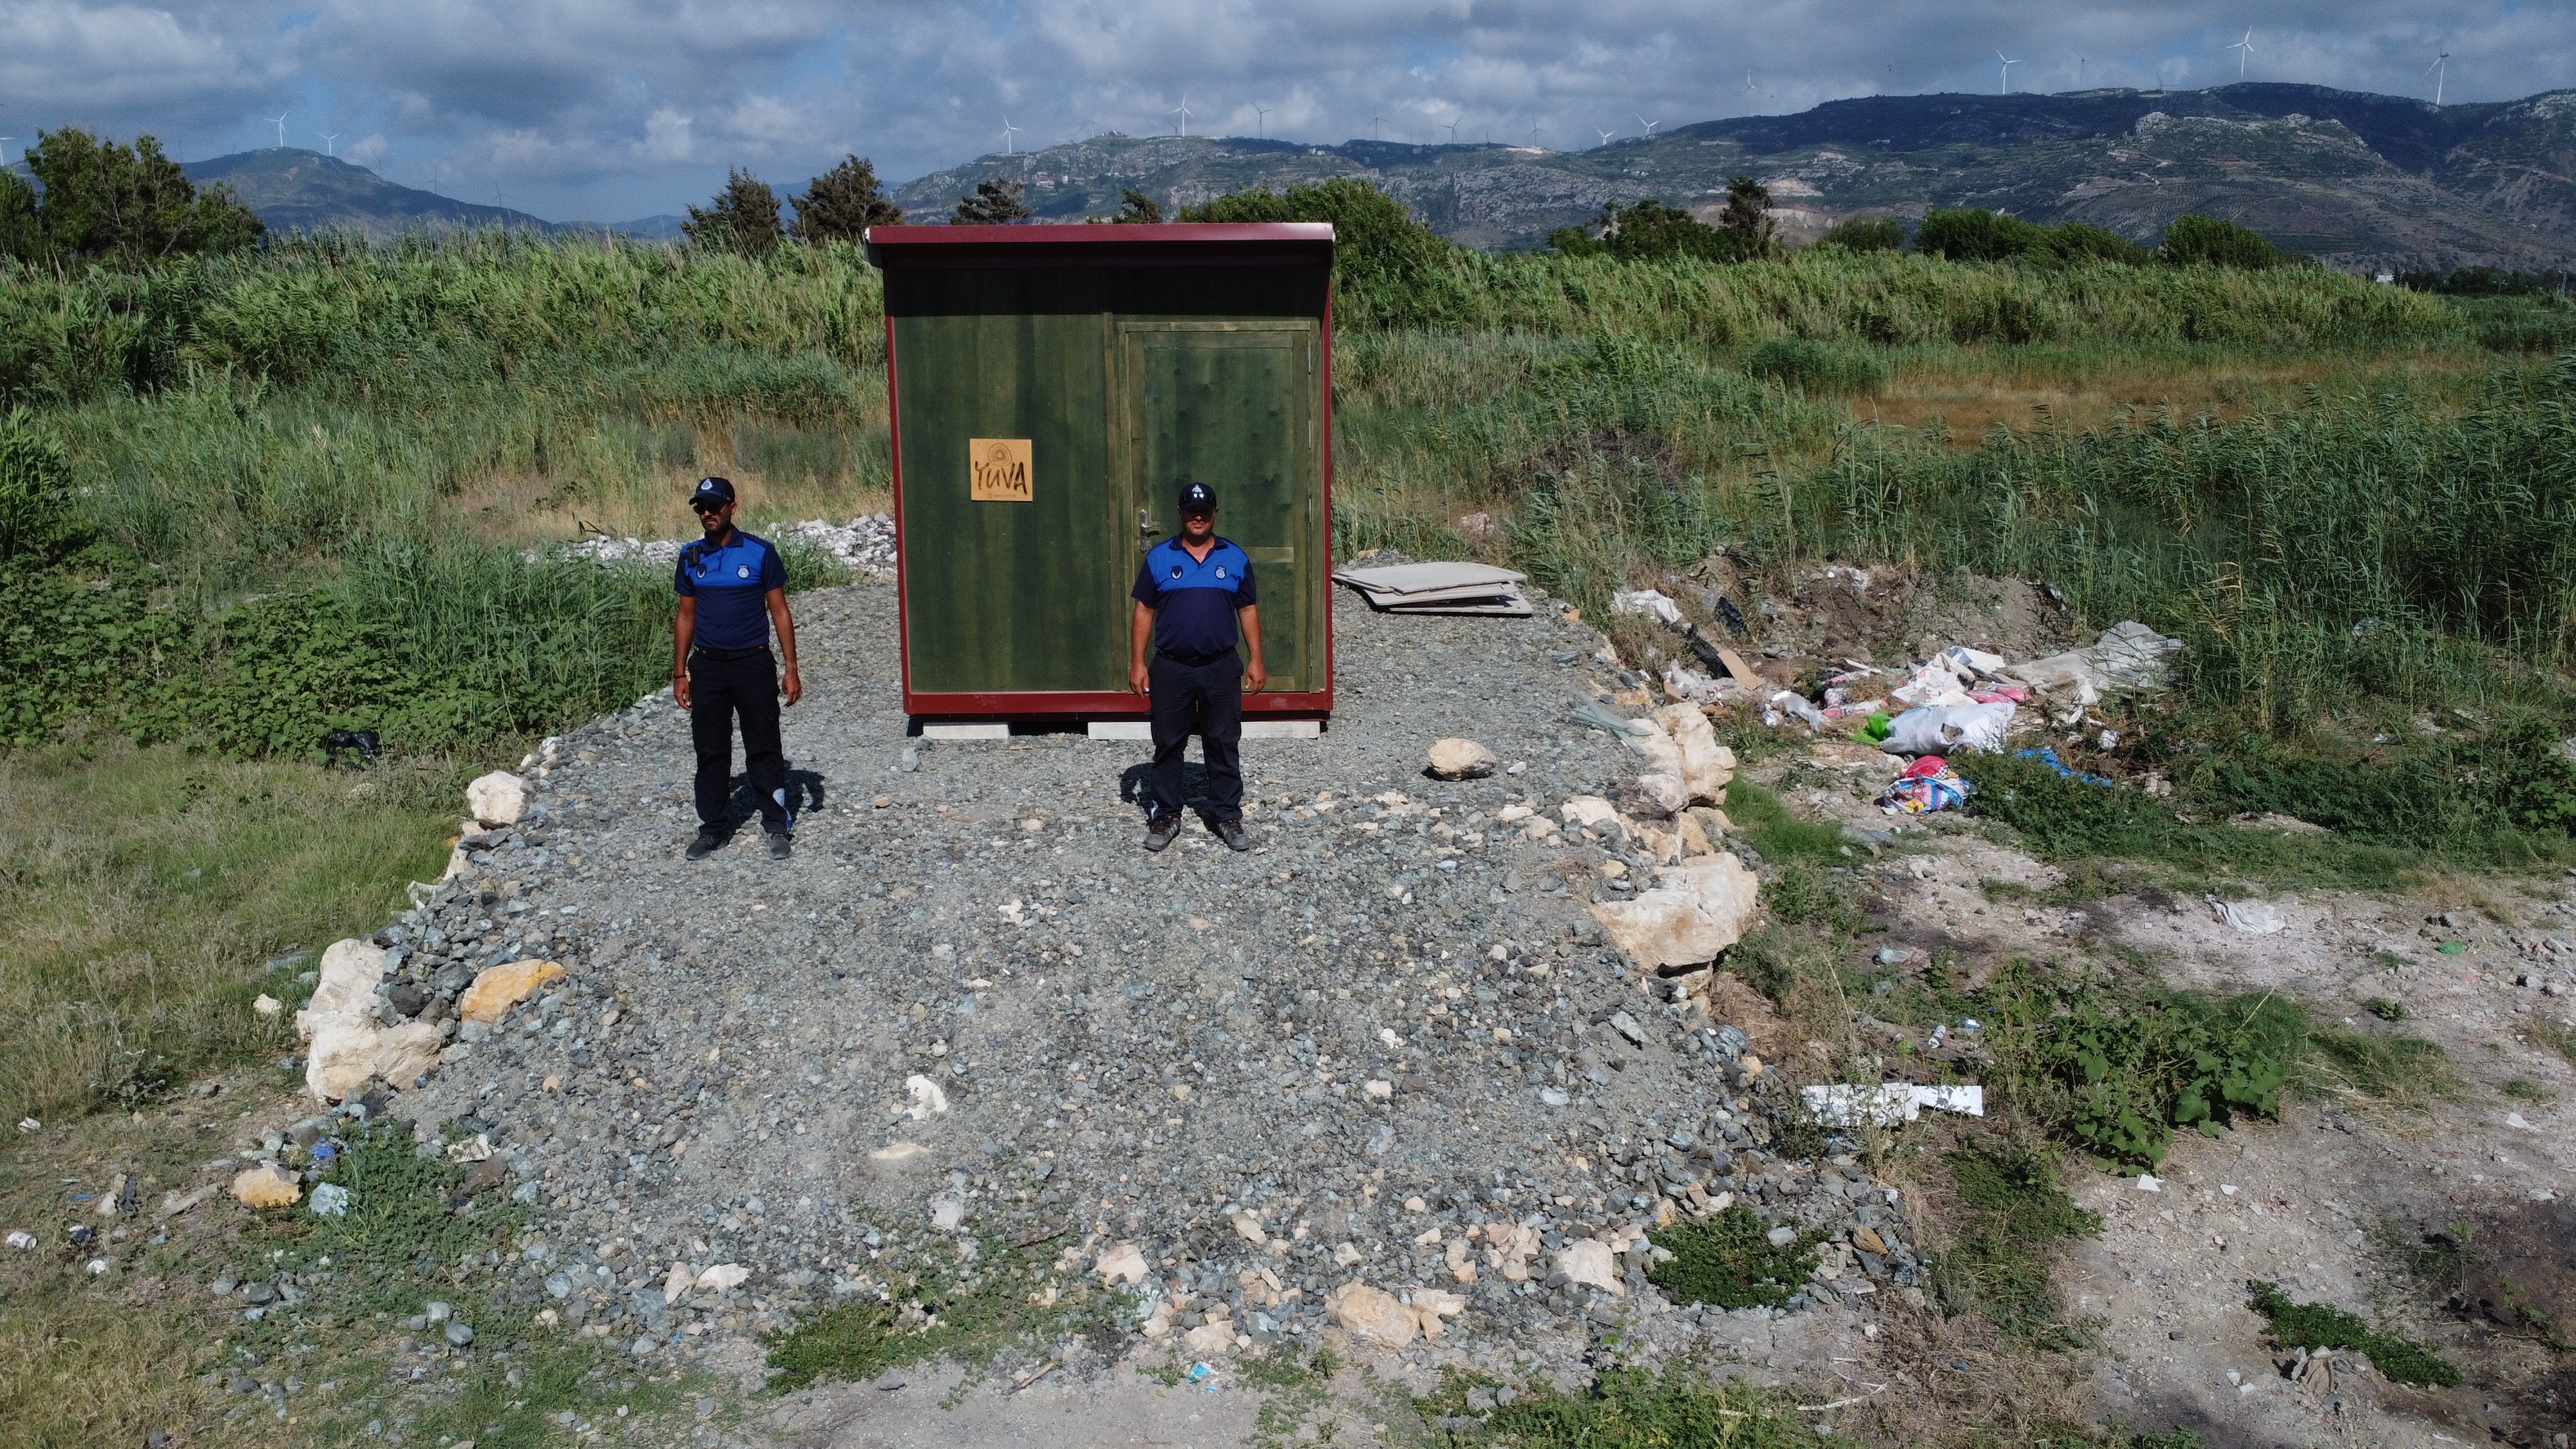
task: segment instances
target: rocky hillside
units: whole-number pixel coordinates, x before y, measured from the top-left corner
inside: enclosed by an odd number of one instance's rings
[[[2233,219],[2337,266],[2576,266],[2576,91],[2551,92],[2513,102],[2451,105],[2297,85],[2250,83],[2197,91],[2100,90],[2060,95],[1874,97],[1832,102],[1796,115],[1715,120],[1574,152],[1514,145],[1415,145],[1354,141],[1331,147],[1239,138],[1104,136],[1017,156],[989,155],[905,185],[895,198],[914,215],[934,220],[986,177],[1023,180],[1041,220],[1112,214],[1122,189],[1137,188],[1172,208],[1248,186],[1285,186],[1332,176],[1362,176],[1386,188],[1447,234],[1481,248],[1536,247],[1551,229],[1587,219],[1605,204],[1652,196],[1714,212],[1730,174],[1749,171],[1770,183],[1785,231],[1803,238],[1848,215],[1918,216],[1930,206],[1987,205],[2037,220],[2085,220],[2151,242],[2173,216],[2195,210]]]

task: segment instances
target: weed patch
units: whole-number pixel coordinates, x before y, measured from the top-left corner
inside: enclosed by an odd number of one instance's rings
[[[1062,1282],[1025,1254],[1013,1250],[917,1278],[875,1301],[863,1299],[822,1309],[788,1328],[764,1334],[773,1393],[793,1390],[821,1381],[860,1381],[892,1367],[938,1359],[986,1363],[1012,1347],[1038,1351],[1113,1314],[1119,1298],[1079,1280]]]
[[[2374,997],[2364,1003],[2364,1009],[2371,1015],[2383,1021],[2394,1023],[2408,1018],[2408,1010],[2403,1003],[2387,998]]]
[[[1837,824],[1807,819],[1794,813],[1778,795],[1767,788],[1739,777],[1728,787],[1726,808],[1730,819],[1766,862],[1783,865],[1799,861],[1822,864],[1841,860],[1848,846]]]
[[[2382,1374],[2396,1383],[2453,1388],[2464,1380],[2459,1369],[2427,1348],[2401,1336],[2378,1332],[2355,1314],[2329,1305],[2298,1303],[2283,1295],[2275,1284],[2260,1280],[2249,1281],[2249,1306],[2267,1321],[2271,1338],[2282,1349],[2353,1349],[2366,1353]]]
[[[1672,1255],[1668,1261],[1659,1255],[1648,1269],[1649,1280],[1675,1298],[1688,1303],[1711,1303],[1731,1309],[1759,1306],[1782,1307],[1814,1271],[1822,1233],[1800,1232],[1787,1244],[1773,1244],[1768,1237],[1769,1229],[1751,1209],[1736,1203],[1708,1217],[1684,1220],[1649,1232],[1650,1243]]]
[[[1639,1367],[1604,1369],[1588,1387],[1570,1392],[1543,1386],[1514,1389],[1445,1370],[1441,1389],[1416,1401],[1417,1407],[1441,1432],[1436,1442],[1454,1445],[1497,1444],[1536,1449],[1782,1449],[1844,1442],[1798,1420],[1791,1403],[1777,1394],[1737,1380],[1711,1386],[1679,1367],[1659,1374]]]
[[[2509,1080],[2499,1089],[2507,1099],[2536,1104],[2554,1102],[2557,1094],[2541,1084],[2526,1078],[2517,1077]]]
[[[1984,1313],[2010,1336],[2050,1346],[2064,1345],[2069,1339],[2050,1280],[2050,1255],[2061,1242],[2101,1232],[2100,1216],[2079,1207],[2058,1185],[2050,1156],[2005,1143],[1970,1146],[1946,1155],[1960,1213],[1949,1243],[1932,1257],[1932,1278],[1946,1308]]]

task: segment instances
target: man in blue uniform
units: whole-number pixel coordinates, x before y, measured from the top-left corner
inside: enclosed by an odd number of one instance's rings
[[[1150,549],[1132,590],[1130,686],[1149,698],[1154,759],[1151,776],[1152,810],[1144,843],[1149,852],[1165,849],[1181,828],[1183,753],[1192,733],[1201,736],[1216,834],[1235,852],[1251,849],[1241,821],[1243,791],[1239,760],[1243,692],[1247,684],[1257,694],[1266,682],[1252,562],[1244,550],[1215,534],[1216,498],[1205,483],[1189,483],[1179,495],[1180,534]],[[1236,652],[1239,633],[1248,662]],[[1155,655],[1147,662],[1149,638]]]
[[[674,577],[679,606],[675,626],[674,696],[689,713],[696,758],[695,803],[702,825],[685,853],[692,860],[704,858],[728,839],[733,722],[739,717],[747,772],[753,786],[772,858],[789,856],[792,819],[787,807],[780,727],[780,694],[791,707],[801,698],[794,626],[785,599],[786,571],[779,553],[769,542],[733,527],[737,495],[728,479],[707,476],[698,482],[689,502],[705,533],[682,549]],[[784,659],[783,680],[769,646],[773,624]]]

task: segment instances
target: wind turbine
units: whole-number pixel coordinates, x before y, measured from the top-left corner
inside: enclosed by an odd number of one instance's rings
[[[1456,134],[1459,121],[1453,120],[1445,125],[1450,132],[1451,136],[1451,145],[1456,145]]]
[[[1015,154],[1013,143],[1013,137],[1016,130],[1020,129],[1011,124],[1005,113],[1004,118],[1004,131],[1006,146],[1006,155]]]
[[[2426,72],[2437,74],[2437,91],[2435,104],[2438,108],[2442,103],[2443,89],[2446,78],[2446,66],[2448,51],[2440,52],[2436,61],[2426,67]]]
[[[1179,134],[1185,137],[1187,133],[1187,124],[1192,114],[1186,104],[1186,92],[1181,96],[1181,104],[1175,108],[1174,113],[1180,117]]]
[[[1595,129],[1600,138],[1600,144],[1606,146],[1607,142],[1615,135],[1615,131]]]
[[[1655,125],[1660,124],[1660,120],[1648,120],[1640,114],[1638,117],[1647,135],[1651,136],[1652,129]]]
[[[325,133],[322,138],[326,140],[326,155],[336,156],[336,137],[338,133]]]
[[[278,146],[281,150],[284,146],[284,139],[283,122],[290,113],[281,113],[280,117],[270,118],[277,127]]]
[[[2021,62],[2019,58],[2006,58],[1999,49],[1996,53],[2001,64],[2002,81],[2000,94],[2009,94],[2009,66]]]
[[[2240,50],[2240,81],[2245,80],[2247,60],[2251,53],[2251,27],[2249,26],[2243,39],[2227,48]]]
[[[2077,90],[2083,90],[2084,70],[2087,58],[2079,55],[2078,62],[2079,69]]]
[[[1373,111],[1372,120],[1372,140],[1376,141],[1381,139],[1380,131],[1382,116]]]
[[[1256,102],[1255,107],[1257,115],[1257,130],[1260,138],[1266,139],[1266,122],[1267,108],[1261,107]]]

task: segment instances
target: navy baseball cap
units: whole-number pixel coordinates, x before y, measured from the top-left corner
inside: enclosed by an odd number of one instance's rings
[[[1214,510],[1217,506],[1216,496],[1212,488],[1201,482],[1192,482],[1183,487],[1179,495],[1178,506],[1181,511]]]
[[[734,503],[736,499],[735,490],[729,480],[721,477],[709,476],[698,481],[691,497],[692,507],[701,504],[722,505]]]

